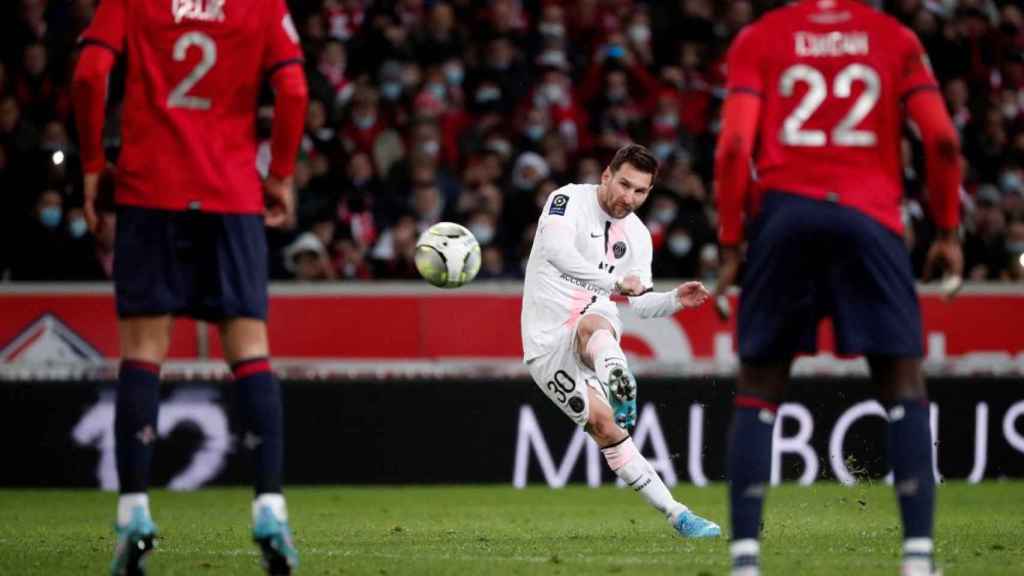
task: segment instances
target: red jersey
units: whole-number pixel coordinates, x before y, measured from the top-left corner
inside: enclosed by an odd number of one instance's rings
[[[298,37],[283,0],[102,0],[91,24],[82,37],[82,44],[98,44],[126,57],[125,95],[121,121],[121,151],[118,162],[117,203],[170,210],[197,209],[210,212],[263,213],[262,181],[257,171],[255,120],[262,80],[279,67],[302,62]]]
[[[902,233],[900,202],[902,191],[901,135],[904,117],[903,100],[917,90],[938,90],[924,51],[914,34],[894,19],[856,0],[807,0],[770,12],[740,33],[729,49],[727,68],[728,91],[758,94],[761,100],[756,153],[756,180],[750,188],[750,206],[756,211],[764,191],[772,189],[838,202],[863,212],[898,233]]]

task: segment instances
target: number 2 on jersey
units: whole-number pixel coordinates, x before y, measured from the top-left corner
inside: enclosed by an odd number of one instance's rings
[[[801,82],[807,85],[808,89],[799,103],[784,121],[780,134],[781,143],[792,146],[820,147],[826,145],[827,137],[824,131],[803,129],[804,125],[823,103],[828,95],[826,79],[822,73],[809,65],[797,64],[786,69],[779,79],[779,92],[783,97],[793,96],[796,83]],[[874,146],[878,136],[872,131],[855,129],[857,125],[870,113],[879,99],[881,83],[877,72],[869,66],[855,62],[843,68],[833,80],[832,93],[837,98],[850,98],[854,81],[861,81],[865,88],[844,118],[831,131],[831,143],[838,146],[861,147]]]
[[[167,108],[180,108],[196,110],[209,110],[212,105],[211,99],[188,95],[188,93],[212,68],[215,64],[217,59],[217,52],[216,45],[213,39],[207,35],[196,31],[192,31],[182,35],[174,44],[172,56],[175,61],[180,62],[185,60],[190,47],[194,45],[201,49],[201,59],[191,71],[169,94],[167,100]]]

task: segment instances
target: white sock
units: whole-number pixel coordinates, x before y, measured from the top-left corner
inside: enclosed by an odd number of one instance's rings
[[[616,445],[601,450],[609,466],[618,477],[637,492],[652,506],[668,518],[674,520],[682,512],[688,508],[675,500],[671,493],[650,464],[638,451],[631,438],[627,437],[624,441]]]
[[[755,539],[741,539],[730,542],[730,554],[733,564],[731,576],[759,576],[759,567],[758,563],[759,553],[759,542]]]
[[[279,493],[264,493],[259,495],[253,500],[252,507],[252,511],[253,521],[256,521],[260,510],[264,507],[269,507],[276,518],[281,521],[287,521],[287,511],[284,496]]]
[[[933,563],[932,559],[933,549],[933,541],[929,538],[909,538],[904,541],[903,548],[903,558],[901,564],[901,575],[906,576],[930,576],[932,573]]]
[[[593,361],[595,372],[602,383],[608,383],[610,370],[617,365],[628,370],[628,364],[624,353],[612,333],[604,328],[593,332],[587,344],[587,351]]]
[[[149,502],[147,493],[130,493],[126,494],[121,494],[118,499],[117,522],[119,526],[125,526],[131,521],[133,509],[141,506],[144,509],[147,516],[149,515]]]

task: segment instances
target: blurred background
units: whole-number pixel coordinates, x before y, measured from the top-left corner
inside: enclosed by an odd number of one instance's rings
[[[481,280],[521,278],[539,210],[548,192],[569,182],[595,182],[614,149],[632,140],[649,146],[664,164],[653,194],[640,214],[655,238],[654,276],[713,279],[717,265],[712,175],[713,150],[724,83],[723,56],[737,31],[774,3],[746,1],[472,0],[293,0],[288,2],[302,39],[311,99],[297,171],[298,226],[287,233],[270,233],[272,279],[331,282],[417,278],[411,255],[416,235],[434,221],[453,220],[469,226],[485,250]],[[0,225],[0,281],[103,281],[110,277],[112,239],[107,232],[93,238],[83,227],[76,134],[67,89],[76,58],[75,41],[94,13],[97,0],[12,0],[0,6],[0,186],[5,204]],[[886,10],[916,31],[929,54],[963,143],[966,277],[977,281],[1020,282],[1024,235],[1024,21],[1020,1],[900,0],[883,3]],[[906,241],[919,272],[932,231],[923,204],[921,151],[908,131],[904,152]],[[123,76],[118,70],[113,79],[105,142],[111,161],[117,158]],[[269,89],[253,129],[262,141],[260,170],[266,169],[273,109]]]
[[[521,280],[540,208],[549,192],[567,183],[596,182],[614,150],[631,140],[648,145],[663,163],[653,194],[639,214],[653,234],[655,278],[715,280],[718,263],[712,163],[724,83],[723,57],[735,33],[775,3],[761,1],[641,0],[289,0],[300,33],[311,99],[296,174],[298,225],[293,231],[268,231],[272,285],[269,329],[275,369],[284,382],[289,440],[288,480],[301,483],[544,482],[608,482],[593,445],[529,383],[521,359],[519,327]],[[75,41],[94,13],[97,0],[10,0],[0,3],[0,423],[6,457],[19,465],[0,468],[0,485],[77,485],[114,489],[112,380],[116,377],[118,346],[111,284],[113,225],[92,237],[82,216],[79,160],[68,88],[76,57]],[[971,480],[1024,475],[1024,267],[1024,18],[1020,1],[896,0],[881,6],[920,35],[962,140],[964,247],[968,287],[951,303],[926,285],[921,295],[938,455],[937,475]],[[721,481],[735,361],[732,323],[720,321],[709,307],[643,323],[624,306],[624,345],[641,377],[641,416],[634,436],[669,483]],[[821,354],[796,362],[801,403],[786,404],[779,417],[781,478],[809,483],[822,476],[851,482],[848,455],[877,479],[887,472],[879,450],[885,429],[862,360],[836,357],[826,321],[821,330]],[[216,330],[200,322],[180,320],[165,365],[155,483],[180,489],[244,481]],[[442,219],[466,224],[483,246],[480,278],[458,291],[441,291],[419,280],[412,259],[420,231]],[[933,232],[924,202],[922,150],[908,129],[903,145],[906,239],[918,275]],[[104,143],[111,161],[118,156],[123,69],[112,75]],[[258,167],[266,171],[273,106],[268,88],[252,128],[262,142]],[[459,445],[440,454],[411,439],[410,432],[430,431]],[[344,439],[348,456],[340,460],[301,448]],[[116,218],[108,179],[99,206],[106,225]]]

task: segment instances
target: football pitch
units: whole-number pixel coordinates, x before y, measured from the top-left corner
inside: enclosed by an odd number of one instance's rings
[[[337,575],[465,574],[504,575],[562,574],[720,575],[728,573],[727,540],[684,541],[632,491],[613,487],[517,490],[504,486],[372,488],[344,487],[288,488],[289,511],[301,557],[300,574]],[[812,487],[786,485],[770,490],[762,562],[766,575],[826,574],[897,575],[899,526],[893,490],[882,483],[848,487],[820,482]],[[6,574],[105,574],[113,545],[111,524],[115,503],[114,494],[80,490],[0,490],[0,572]],[[150,575],[258,574],[258,556],[248,537],[250,491],[235,487],[186,493],[155,491],[150,498],[162,540],[148,563]],[[975,486],[947,482],[938,488],[937,552],[946,575],[1024,575],[1024,482],[993,482]],[[693,509],[728,526],[725,485],[708,487],[677,486],[673,492]]]

